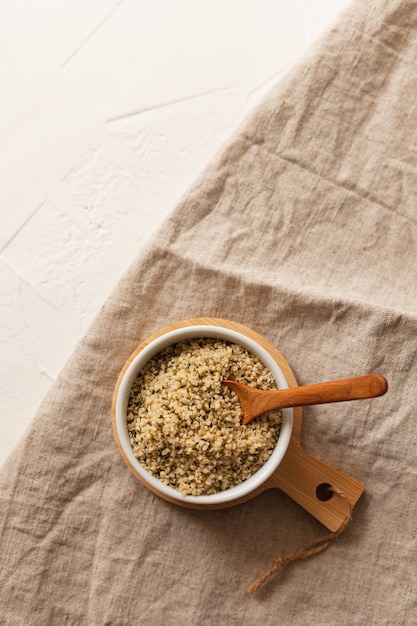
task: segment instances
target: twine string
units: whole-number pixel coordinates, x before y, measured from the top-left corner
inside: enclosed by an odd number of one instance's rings
[[[289,564],[318,554],[326,549],[339,535],[343,533],[351,521],[353,507],[346,494],[334,487],[330,487],[328,490],[344,499],[347,505],[348,512],[341,526],[337,531],[331,532],[308,543],[295,552],[286,555],[280,556],[274,559],[269,570],[249,586],[248,591],[251,594],[255,593],[273,574],[281,571]]]

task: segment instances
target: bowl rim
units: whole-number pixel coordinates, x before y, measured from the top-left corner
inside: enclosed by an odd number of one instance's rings
[[[156,477],[150,474],[134,455],[128,436],[126,417],[127,402],[132,385],[138,374],[148,361],[169,345],[195,338],[214,338],[239,344],[257,356],[271,372],[279,389],[289,388],[288,381],[280,366],[269,351],[254,339],[238,330],[221,325],[203,324],[194,325],[190,324],[164,332],[144,343],[135,351],[121,372],[115,393],[114,412],[114,431],[119,448],[126,463],[137,478],[151,490],[164,498],[182,505],[218,505],[231,503],[246,497],[260,487],[274,474],[284,457],[291,439],[293,424],[293,408],[283,409],[281,427],[276,446],[266,463],[249,478],[237,485],[213,494],[194,496],[190,495],[184,496],[175,489],[163,483]]]

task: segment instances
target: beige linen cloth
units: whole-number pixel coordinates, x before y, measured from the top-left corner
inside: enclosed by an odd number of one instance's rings
[[[417,309],[417,5],[414,1],[357,2],[266,99],[201,176],[145,251],[124,276],[42,405],[32,427],[1,473],[0,622],[7,625],[222,625],[263,624],[351,626],[417,624],[417,398],[416,375]],[[365,483],[366,492],[356,505],[350,527],[323,553],[292,565],[270,579],[255,595],[248,595],[247,586],[267,569],[274,557],[297,549],[327,530],[283,493],[274,489],[241,506],[212,512],[186,510],[157,498],[136,481],[122,462],[111,433],[111,399],[118,374],[133,349],[147,336],[172,322],[198,316],[222,317],[241,322],[263,334],[286,356],[300,385],[375,371],[385,374],[390,386],[386,397],[304,409],[303,446],[310,453]]]

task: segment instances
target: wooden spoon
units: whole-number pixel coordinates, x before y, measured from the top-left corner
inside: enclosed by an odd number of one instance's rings
[[[388,387],[387,380],[379,374],[371,374],[362,376],[280,390],[260,390],[235,381],[225,379],[221,382],[226,385],[237,394],[243,413],[242,424],[246,425],[256,417],[271,410],[284,408],[363,399],[381,396],[386,392]]]

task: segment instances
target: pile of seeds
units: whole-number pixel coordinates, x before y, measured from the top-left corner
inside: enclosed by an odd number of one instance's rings
[[[185,496],[217,493],[240,483],[255,473],[269,458],[276,444],[280,429],[281,413],[273,410],[244,426],[240,424],[242,413],[237,396],[221,382],[223,378],[229,378],[262,389],[275,389],[276,385],[271,373],[259,360],[240,345],[212,338],[199,338],[178,343],[165,349],[147,363],[132,386],[127,409],[127,422],[130,441],[135,455],[147,471]]]

